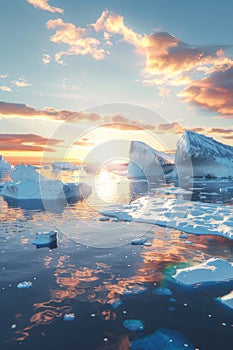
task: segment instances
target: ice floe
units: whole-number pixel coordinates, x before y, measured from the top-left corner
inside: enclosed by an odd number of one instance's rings
[[[225,281],[233,279],[233,263],[227,261],[219,258],[211,258],[205,262],[197,265],[181,269],[177,269],[176,274],[172,277],[178,282],[187,285],[192,285],[197,283],[214,282]]]
[[[200,235],[214,235],[226,237],[233,240],[233,228],[232,207],[223,205],[219,203],[217,204],[197,202],[185,200],[181,198],[165,198],[148,196],[144,196],[133,201],[129,204],[125,206],[120,205],[116,206],[111,206],[100,212],[103,215],[116,218],[122,221],[131,221],[158,225],[179,230],[183,232]]]
[[[33,240],[32,244],[36,245],[38,248],[41,247],[49,247],[54,243],[56,243],[57,239],[57,231],[51,230],[51,231],[43,233],[37,233],[36,236],[37,237]]]

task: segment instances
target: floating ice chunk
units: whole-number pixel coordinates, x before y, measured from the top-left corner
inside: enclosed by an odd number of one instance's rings
[[[165,287],[160,287],[153,290],[153,292],[154,294],[159,295],[169,296],[173,294],[172,293],[171,290]]]
[[[144,244],[142,245],[147,247],[152,246],[152,243],[150,242],[149,242],[142,243]]]
[[[99,221],[106,222],[104,221],[108,221],[111,219],[109,217],[103,216],[105,217],[101,217],[100,216]]]
[[[26,289],[32,287],[33,283],[32,285],[32,282],[28,281],[22,281],[24,282],[20,282],[17,286],[18,289]]]
[[[134,245],[142,245],[146,243],[146,238],[144,237],[138,237],[140,238],[136,238],[131,241],[131,244]]]
[[[38,247],[46,247],[51,245],[52,243],[57,241],[57,231],[53,230],[50,231],[45,233],[38,233],[37,232],[36,237],[32,243]]]
[[[175,275],[172,276],[179,282],[183,284],[190,285],[197,283],[206,282],[224,281],[226,280],[233,279],[233,264],[225,260],[218,258],[212,258],[205,262],[194,266],[181,269],[177,270]]]
[[[161,328],[157,330],[152,334],[148,336],[144,337],[140,339],[134,340],[131,343],[131,350],[140,350],[144,349],[149,350],[181,350],[186,348],[192,350],[194,350],[194,345],[182,334],[178,332],[171,330]]]
[[[218,301],[231,308],[232,310],[233,308],[233,291],[228,294],[222,297],[216,299],[218,300]]]
[[[73,313],[69,313],[67,315],[66,313],[63,317],[63,320],[66,321],[73,321],[75,318],[75,314]]]
[[[145,329],[145,325],[144,324],[141,320],[137,319],[128,319],[123,322],[123,326],[130,331],[140,331]]]

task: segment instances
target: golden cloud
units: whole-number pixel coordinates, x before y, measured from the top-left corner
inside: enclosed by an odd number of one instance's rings
[[[34,7],[39,9],[42,10],[48,11],[52,13],[63,13],[64,11],[64,10],[58,7],[53,7],[48,4],[48,1],[50,0],[27,0],[28,3],[34,6]]]
[[[53,139],[54,138],[49,139],[38,135],[32,134],[0,134],[0,150],[3,151],[42,151],[46,150],[48,152],[53,152],[56,150],[51,146],[56,146],[60,143],[64,141],[63,140]],[[49,147],[46,147],[47,143],[49,143]]]

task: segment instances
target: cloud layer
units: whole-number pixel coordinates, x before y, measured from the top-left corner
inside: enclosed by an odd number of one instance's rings
[[[56,150],[50,146],[56,146],[60,143],[64,141],[60,140],[54,139],[49,139],[38,135],[32,134],[0,134],[0,151],[42,151],[53,152]],[[49,147],[46,147],[46,146],[49,141]]]

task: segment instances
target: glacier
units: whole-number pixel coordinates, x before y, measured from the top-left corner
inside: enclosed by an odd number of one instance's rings
[[[175,157],[175,170],[176,176],[181,177],[189,176],[191,177],[220,178],[233,178],[233,147],[219,142],[210,137],[188,130],[187,130],[178,141]]]
[[[161,152],[156,150],[152,148],[148,145],[142,142],[138,141],[132,141],[130,147],[129,156],[130,160],[128,166],[127,174],[128,178],[137,179],[143,179],[154,180],[164,178],[164,175],[172,171],[174,167],[174,158],[172,155]]]

